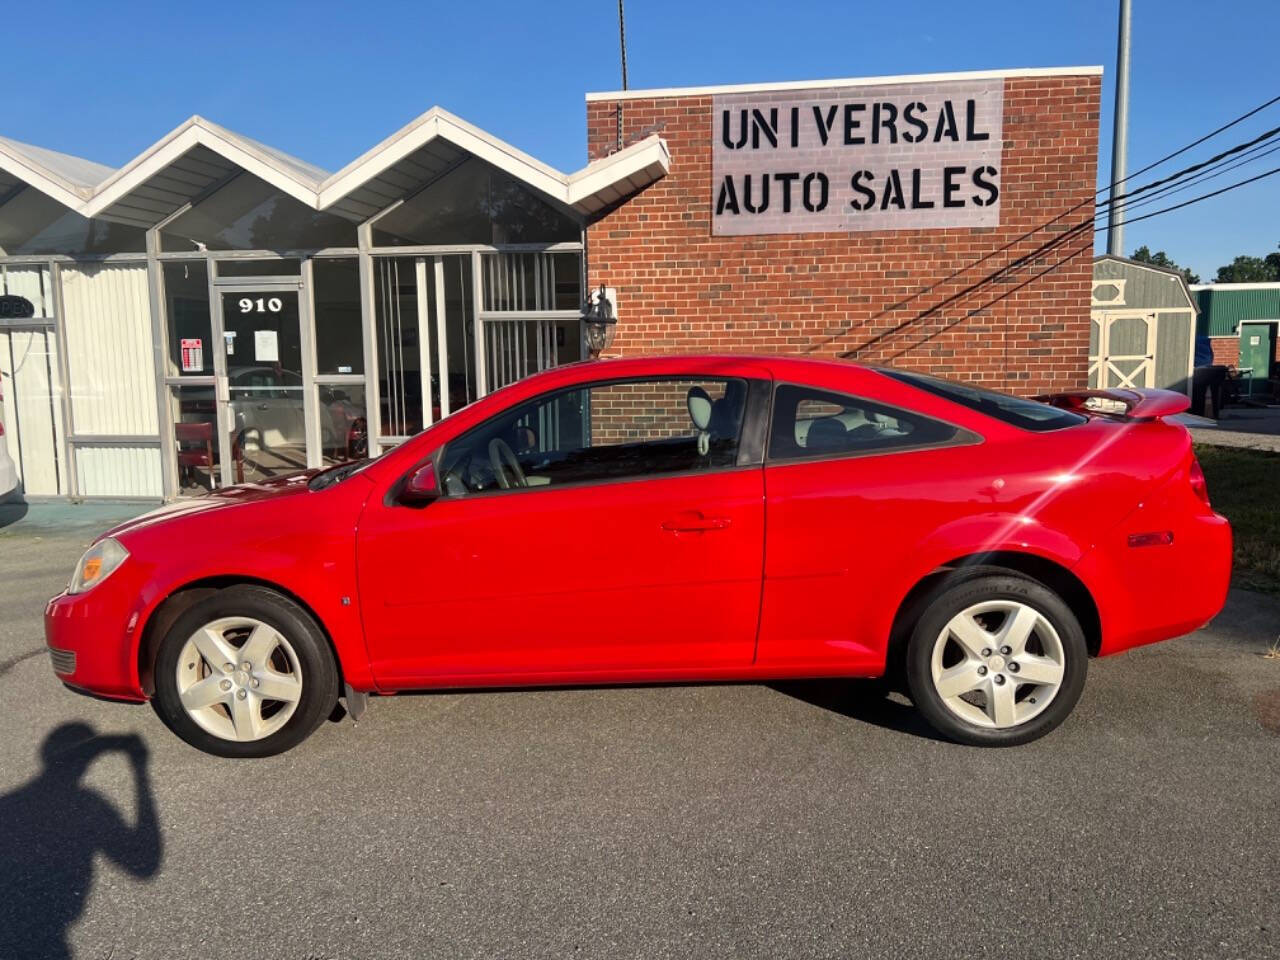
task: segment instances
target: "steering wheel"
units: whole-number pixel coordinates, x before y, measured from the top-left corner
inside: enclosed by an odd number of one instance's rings
[[[507,489],[514,487],[528,487],[527,479],[512,448],[502,438],[493,438],[488,445],[489,460],[500,488]]]

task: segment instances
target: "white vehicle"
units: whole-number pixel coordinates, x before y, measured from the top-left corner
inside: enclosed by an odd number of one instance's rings
[[[5,436],[3,421],[3,394],[2,387],[0,387],[0,501],[4,500],[18,486],[18,478],[16,466],[8,451],[8,442]]]

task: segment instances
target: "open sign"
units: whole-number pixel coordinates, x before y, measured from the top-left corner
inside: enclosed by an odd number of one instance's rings
[[[0,295],[0,318],[27,319],[35,316],[35,308],[33,303],[25,297],[14,295]]]

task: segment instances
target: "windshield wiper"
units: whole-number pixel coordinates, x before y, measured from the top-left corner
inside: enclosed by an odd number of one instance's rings
[[[326,489],[344,480],[366,465],[370,461],[354,461],[333,467],[316,475],[309,481],[308,486],[310,490],[315,491]]]

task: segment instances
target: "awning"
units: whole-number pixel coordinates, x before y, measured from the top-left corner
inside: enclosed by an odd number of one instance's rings
[[[0,204],[23,184],[41,191],[84,216],[150,228],[245,171],[308,206],[360,223],[425,186],[470,156],[476,156],[586,219],[666,175],[671,161],[665,143],[656,134],[568,175],[558,171],[436,106],[334,174],[195,115],[119,170],[0,138]]]

